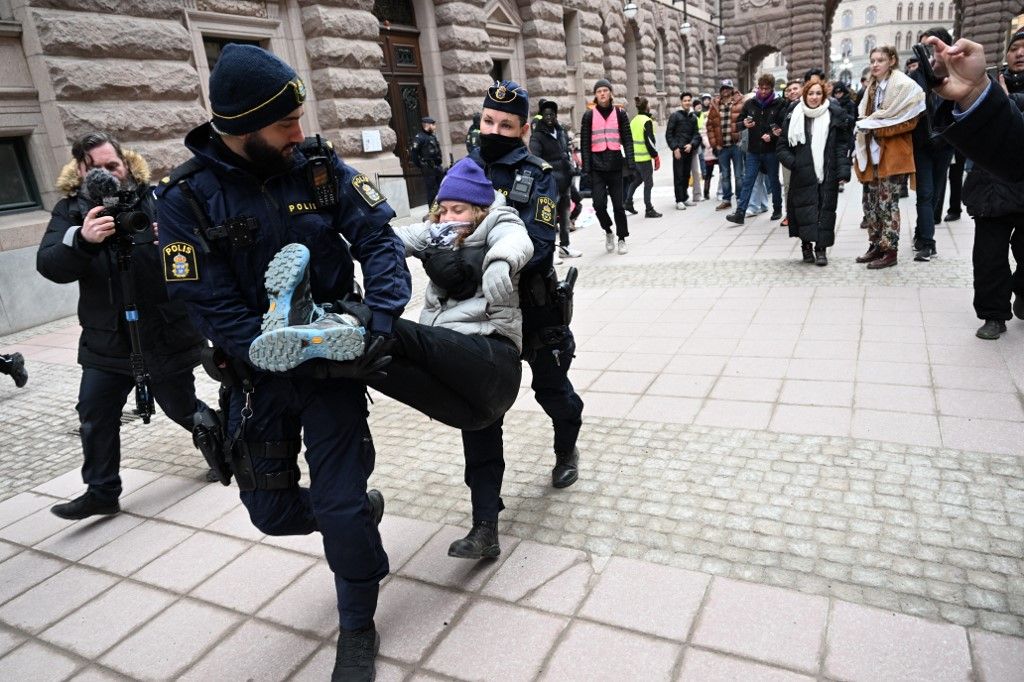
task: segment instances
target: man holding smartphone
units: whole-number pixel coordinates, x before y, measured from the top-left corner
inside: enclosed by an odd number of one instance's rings
[[[726,216],[727,221],[740,225],[744,223],[746,210],[759,172],[767,174],[773,202],[772,220],[779,220],[782,216],[782,193],[779,178],[779,165],[775,150],[776,141],[782,134],[782,125],[788,109],[786,100],[778,97],[774,91],[775,81],[771,74],[762,74],[759,78],[755,96],[745,103],[741,115],[742,124],[748,131],[749,139],[745,162],[745,173],[736,211]]]
[[[941,221],[941,209],[945,200],[946,180],[954,151],[941,137],[934,136],[927,117],[923,117],[912,133],[913,150],[916,173],[916,219],[914,249],[916,262],[928,262],[937,255],[935,236],[935,224]],[[931,91],[930,72],[930,55],[923,52],[927,48],[922,44],[915,52],[917,66],[907,74],[926,93],[926,108],[934,110],[942,100]],[[948,45],[952,40],[949,32],[940,26],[926,30],[920,37],[922,41],[929,37],[937,37]]]

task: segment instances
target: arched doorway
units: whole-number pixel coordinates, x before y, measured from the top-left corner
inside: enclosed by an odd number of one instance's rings
[[[776,46],[759,44],[748,49],[742,56],[739,63],[738,86],[742,93],[750,92],[755,87],[757,79],[761,72],[758,70],[768,57],[779,51]]]
[[[395,153],[400,159],[402,172],[405,177],[410,206],[416,206],[426,203],[427,196],[421,173],[411,161],[410,149],[413,138],[421,128],[421,118],[429,114],[424,79],[423,65],[419,43],[419,35],[413,3],[409,0],[389,1],[375,0],[373,13],[381,24],[379,41],[383,54],[381,72],[387,84],[386,100],[391,108],[391,119],[389,123],[397,138]]]

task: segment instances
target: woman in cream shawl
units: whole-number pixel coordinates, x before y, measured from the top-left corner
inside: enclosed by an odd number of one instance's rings
[[[867,263],[868,269],[878,269],[896,265],[900,225],[899,196],[899,180],[903,175],[915,173],[911,133],[925,109],[925,94],[915,82],[895,68],[898,59],[896,50],[888,45],[872,49],[870,56],[871,73],[865,94],[860,103],[856,134],[854,166],[858,177],[864,185],[864,225],[869,231],[869,248],[865,254],[857,258],[857,263]]]

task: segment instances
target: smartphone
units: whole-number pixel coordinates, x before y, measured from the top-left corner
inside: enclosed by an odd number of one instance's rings
[[[924,76],[929,88],[939,85],[943,79],[936,76],[933,65],[930,46],[923,45],[919,43],[913,45],[912,49],[918,60],[918,68]]]

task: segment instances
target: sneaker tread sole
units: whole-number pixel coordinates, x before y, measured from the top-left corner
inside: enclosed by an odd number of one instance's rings
[[[305,296],[300,296],[298,301],[295,300],[297,291],[303,283],[310,257],[308,249],[301,244],[289,244],[283,248],[274,256],[265,274],[265,286],[270,303],[268,311],[263,316],[261,330],[267,332],[291,325],[309,324],[313,312],[312,305]]]
[[[338,326],[321,329],[303,329],[287,327],[265,333],[255,339],[249,349],[250,360],[258,367],[272,371],[287,371],[308,360],[319,358],[338,361],[347,361],[358,357],[364,349],[364,331],[362,327],[347,325]]]

